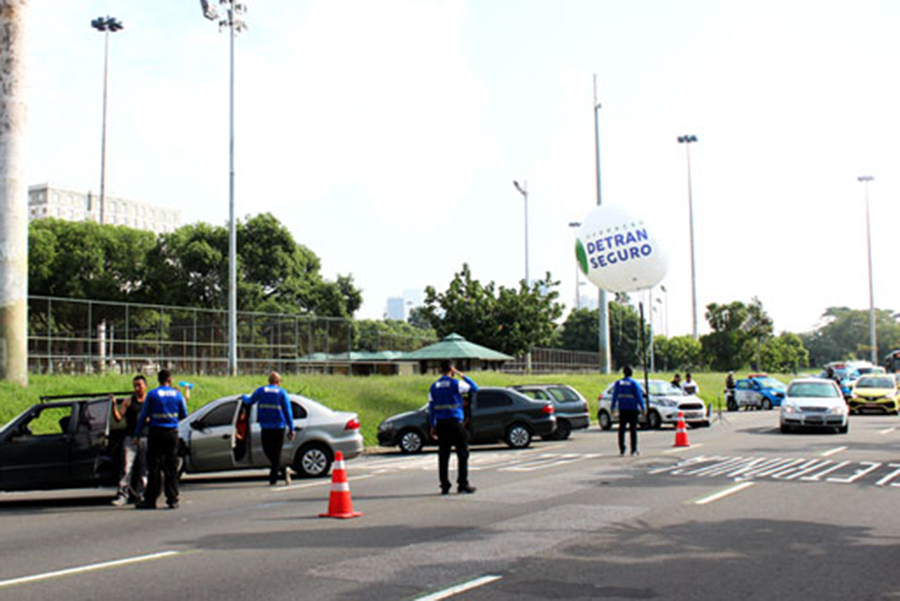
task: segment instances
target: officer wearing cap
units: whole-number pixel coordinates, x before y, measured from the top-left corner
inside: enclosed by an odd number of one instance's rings
[[[451,449],[456,448],[458,474],[457,478],[458,492],[464,494],[474,493],[476,489],[468,482],[468,433],[465,427],[465,411],[462,395],[471,392],[477,392],[478,388],[477,384],[454,367],[451,361],[443,360],[440,367],[442,376],[430,387],[428,411],[432,437],[438,440],[439,474],[441,493],[445,495],[449,493],[451,486],[448,473]],[[455,379],[457,375],[461,380]]]

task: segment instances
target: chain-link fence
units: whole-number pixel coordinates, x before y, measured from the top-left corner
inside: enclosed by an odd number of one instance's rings
[[[82,373],[151,371],[166,368],[182,373],[207,374],[225,374],[228,366],[228,346],[227,311],[131,303],[106,302],[36,296],[29,298],[29,367],[34,373]],[[347,365],[355,348],[357,333],[352,319],[249,312],[239,312],[237,317],[238,369],[239,373],[257,373],[271,368],[290,373],[317,371],[334,371],[335,365]],[[412,351],[434,340],[411,336],[394,336],[381,334],[377,341],[378,350]]]
[[[559,349],[537,348],[532,351],[531,372],[535,374],[570,373],[600,373],[600,354],[596,352],[571,351]],[[506,363],[503,367],[503,371],[509,373],[523,374],[527,372],[527,364],[525,355],[518,355],[514,361]]]

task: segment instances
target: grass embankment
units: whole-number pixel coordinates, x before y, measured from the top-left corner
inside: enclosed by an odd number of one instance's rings
[[[435,376],[384,376],[354,377],[311,374],[298,376],[284,375],[283,385],[286,389],[315,399],[336,410],[358,412],[367,446],[377,444],[377,427],[385,417],[420,407],[427,401],[428,390]],[[32,375],[27,389],[5,382],[0,382],[0,424],[4,424],[39,400],[39,396],[110,391],[125,391],[130,389],[130,377],[114,375],[90,376]],[[619,376],[565,374],[522,376],[491,372],[475,372],[470,374],[480,386],[504,386],[529,383],[566,383],[577,389],[590,403],[592,416],[596,414],[596,397],[607,385]],[[191,411],[217,398],[238,393],[249,393],[265,382],[265,376],[214,377],[190,376],[185,378],[196,384],[188,407]],[[720,403],[726,375],[719,373],[701,373],[695,375],[702,399],[715,404]],[[659,379],[671,380],[672,373],[652,375]],[[787,383],[792,376],[777,377]],[[155,385],[154,378],[149,378],[151,386]]]

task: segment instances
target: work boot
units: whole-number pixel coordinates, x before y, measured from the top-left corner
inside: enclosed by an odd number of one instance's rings
[[[461,494],[471,494],[475,492],[476,492],[476,487],[466,484],[466,485],[458,487],[458,493]]]

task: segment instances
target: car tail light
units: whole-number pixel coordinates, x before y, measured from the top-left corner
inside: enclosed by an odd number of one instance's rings
[[[589,412],[589,405],[586,400],[584,404],[584,410],[585,412]]]
[[[546,415],[553,414],[555,410],[552,404],[545,404],[542,409],[541,412]]]
[[[360,421],[356,418],[351,418],[346,424],[344,430],[356,430],[360,428]]]

